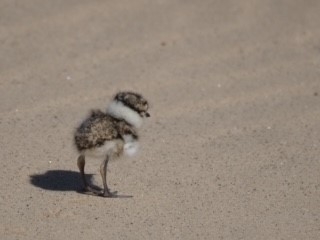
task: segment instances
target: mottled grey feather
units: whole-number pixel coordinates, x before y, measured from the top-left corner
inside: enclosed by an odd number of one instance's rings
[[[76,146],[79,151],[92,148],[101,146],[107,141],[121,138],[125,135],[130,134],[137,139],[138,137],[136,130],[130,125],[124,121],[115,118],[99,110],[93,110],[90,115],[77,129],[75,133],[75,142]]]

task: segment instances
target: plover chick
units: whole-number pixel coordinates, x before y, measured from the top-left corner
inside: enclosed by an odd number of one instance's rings
[[[107,184],[107,166],[109,161],[119,157],[123,154],[128,155],[132,155],[137,151],[138,143],[138,134],[137,130],[142,124],[144,117],[149,117],[148,108],[149,108],[147,100],[139,94],[131,92],[121,92],[117,93],[105,112],[98,110],[93,110],[88,118],[84,120],[80,126],[77,129],[74,137],[76,146],[80,154],[78,158],[77,163],[85,189],[85,190],[104,197],[117,197],[117,194],[111,192]],[[100,166],[100,171],[103,184],[103,188],[102,192],[95,189],[89,185],[86,179],[84,171],[85,165],[85,160],[86,156],[101,158],[102,162]]]

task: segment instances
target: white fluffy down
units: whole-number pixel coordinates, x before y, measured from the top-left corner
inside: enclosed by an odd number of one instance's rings
[[[128,142],[130,143],[126,143],[124,146],[124,154],[131,157],[132,156],[133,156],[138,152],[139,146],[138,142]]]
[[[119,144],[120,143],[116,140],[112,141],[106,141],[102,146],[90,149],[85,150],[85,155],[90,156],[88,157],[99,158],[104,158],[108,155],[111,155],[117,148],[117,144]]]
[[[124,135],[123,137],[125,142],[124,147],[124,154],[128,156],[134,156],[137,152],[139,148],[139,143],[130,135]]]
[[[117,151],[118,147],[123,146],[123,153],[127,156],[133,157],[138,151],[139,147],[139,143],[130,135],[125,135],[124,138],[124,146],[122,140],[120,140],[106,141],[103,145],[99,147],[86,150],[85,149],[85,153],[88,157],[99,158],[103,158],[108,155],[111,155]]]
[[[123,104],[122,102],[114,100],[111,103],[108,107],[107,109],[107,113],[114,117],[119,119],[123,119],[132,125],[137,128],[141,127],[142,123],[142,119],[140,115],[136,112]]]

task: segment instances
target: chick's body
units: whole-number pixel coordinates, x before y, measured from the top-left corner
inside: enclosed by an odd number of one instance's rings
[[[78,161],[78,166],[81,174],[85,189],[98,195],[102,195],[108,197],[115,196],[109,191],[106,180],[106,171],[109,160],[117,158],[124,153],[131,156],[137,152],[138,146],[138,139],[137,128],[141,126],[142,118],[151,116],[148,112],[148,103],[141,95],[130,92],[121,92],[116,95],[114,99],[110,104],[106,112],[104,112],[97,110],[92,111],[88,118],[85,119],[76,130],[74,136],[75,144],[80,154]],[[104,189],[102,193],[93,189],[87,182],[84,174],[85,160],[86,155],[101,158],[103,159],[100,170],[104,186]]]
[[[75,142],[77,149],[81,152],[85,152],[89,155],[99,157],[108,154],[119,156],[124,152],[124,148],[125,144],[129,144],[131,142],[137,141],[138,137],[137,132],[134,127],[122,120],[117,119],[99,110],[94,110],[91,114],[79,127],[76,131],[75,136]]]

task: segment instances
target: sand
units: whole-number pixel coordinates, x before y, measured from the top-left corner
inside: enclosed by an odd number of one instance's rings
[[[0,193],[0,239],[140,239],[320,239],[320,234],[320,28],[320,1],[253,1],[140,1],[31,0],[21,1],[1,0],[0,5],[0,146],[1,152]],[[142,93],[151,103],[151,118],[146,121],[141,131],[141,150],[136,158],[125,158],[111,163],[108,178],[111,189],[134,198],[110,199],[83,194],[76,161],[78,155],[73,145],[73,131],[92,108],[105,109],[109,100],[118,90],[132,90]],[[99,160],[87,160],[86,170],[93,183],[100,186]]]

